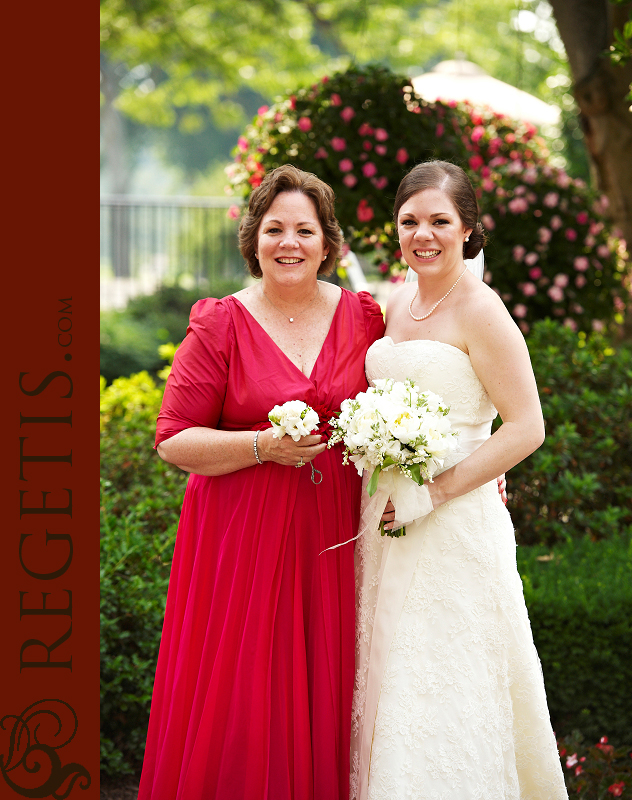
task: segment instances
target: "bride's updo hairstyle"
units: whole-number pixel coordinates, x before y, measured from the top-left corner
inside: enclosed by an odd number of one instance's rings
[[[252,191],[249,199],[248,210],[241,220],[238,237],[240,250],[250,272],[256,278],[262,278],[262,273],[256,253],[260,223],[278,194],[284,192],[301,192],[313,201],[324,236],[324,242],[329,251],[317,273],[328,275],[332,272],[341,250],[343,239],[341,229],[334,212],[334,193],[330,186],[323,182],[314,174],[300,170],[290,164],[277,167],[265,175],[261,184]]]
[[[401,207],[414,195],[427,189],[436,189],[446,193],[457,210],[463,226],[472,229],[468,242],[464,242],[463,255],[465,259],[472,259],[479,254],[486,241],[484,229],[478,218],[479,212],[475,192],[465,172],[459,167],[449,162],[436,160],[422,163],[413,167],[401,181],[396,195],[393,214],[396,225]]]

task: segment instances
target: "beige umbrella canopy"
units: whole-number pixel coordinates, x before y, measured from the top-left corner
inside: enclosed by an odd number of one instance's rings
[[[429,101],[439,100],[446,101],[468,101],[474,106],[488,106],[495,112],[517,120],[527,121],[539,126],[559,124],[561,112],[557,106],[550,105],[517,88],[492,77],[474,63],[464,60],[448,60],[437,64],[432,71],[420,75],[412,79],[413,88],[423,98]]]

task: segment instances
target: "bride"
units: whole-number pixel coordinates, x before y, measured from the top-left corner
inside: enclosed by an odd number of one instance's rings
[[[476,257],[485,241],[474,192],[464,172],[453,164],[437,161],[417,165],[404,177],[396,195],[394,214],[402,253],[418,279],[393,291],[386,310],[386,336],[372,345],[365,358],[368,381],[386,377],[415,380],[419,387],[438,393],[451,406],[450,421],[460,432],[460,450],[433,481],[418,489],[427,514],[413,522],[397,519],[389,501],[382,517],[388,530],[407,522],[405,537],[380,537],[378,516],[368,520],[369,506],[365,506],[356,553],[358,606],[356,644],[357,671],[354,695],[351,797],[363,800],[559,800],[567,795],[547,707],[541,667],[534,645],[516,562],[513,523],[496,489],[496,475],[509,470],[541,445],[545,428],[526,343],[499,297],[467,269],[463,260]],[[504,424],[490,437],[491,422],[499,412]]]

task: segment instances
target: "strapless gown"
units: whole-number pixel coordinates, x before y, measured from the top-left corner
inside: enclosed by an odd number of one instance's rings
[[[356,634],[357,669],[353,703],[351,797],[360,800],[556,800],[568,798],[548,712],[540,660],[535,649],[516,560],[514,529],[493,480],[477,489],[451,501],[407,527],[404,538],[381,537],[378,529],[359,538],[356,548],[357,629]],[[440,394],[451,406],[450,421],[460,431],[459,450],[444,466],[445,470],[474,451],[490,436],[491,424],[497,413],[467,354],[449,344],[428,340],[395,343],[387,336],[373,344],[366,356],[367,378],[413,379],[420,387]]]

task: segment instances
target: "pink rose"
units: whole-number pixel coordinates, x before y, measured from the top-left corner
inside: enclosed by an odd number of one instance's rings
[[[482,214],[481,221],[483,225],[487,230],[492,231],[495,229],[495,222],[493,218],[490,214]]]
[[[556,180],[557,185],[561,188],[567,188],[573,180],[564,172],[560,172]]]
[[[375,138],[376,140],[381,142],[385,141],[389,138],[389,134],[386,130],[382,128],[379,128],[375,130]]]
[[[518,323],[520,329],[524,335],[528,334],[530,329],[529,325],[526,321],[522,320]]]
[[[544,196],[543,201],[544,205],[550,208],[554,208],[558,205],[559,199],[559,194],[555,192],[549,192]]]
[[[471,136],[471,141],[476,143],[482,138],[485,133],[484,126],[478,125],[473,129]]]
[[[248,150],[248,145],[249,147],[248,141],[245,137],[241,136],[240,136],[237,143],[237,147],[240,152],[244,152]]]
[[[583,225],[587,224],[588,222],[588,215],[586,211],[582,211],[577,214],[576,219],[577,223]]]
[[[350,172],[353,168],[353,164],[351,159],[346,158],[339,161],[339,169],[343,172]]]
[[[363,142],[363,149],[366,151],[371,151],[373,147],[373,143],[366,139]]]
[[[398,163],[402,165],[407,162],[409,158],[409,154],[405,148],[398,148],[395,158]]]
[[[492,192],[496,186],[491,178],[484,178],[482,182],[482,186],[483,190],[487,192]]]
[[[533,168],[529,168],[524,172],[523,178],[526,182],[532,185],[536,182],[538,175],[537,171]]]
[[[560,273],[555,276],[554,280],[554,284],[560,288],[564,288],[568,285],[569,281],[569,276],[563,273]]]
[[[336,151],[341,151],[345,150],[347,145],[345,139],[340,137],[332,137],[331,144],[332,148]]]
[[[240,208],[236,205],[231,205],[228,210],[227,213],[227,217],[231,219],[235,219],[239,218],[240,214]]]
[[[564,293],[559,286],[552,285],[548,288],[547,293],[551,299],[555,302],[561,302],[564,298]]]
[[[584,243],[586,246],[591,248],[595,246],[596,242],[595,237],[589,234],[585,238]]]
[[[524,261],[526,265],[532,267],[537,263],[539,256],[536,252],[530,252],[525,256]]]
[[[381,263],[380,263],[378,268],[380,272],[384,274],[388,272],[389,272],[389,265],[387,262],[383,262]]]
[[[577,233],[574,229],[570,228],[568,228],[565,232],[565,236],[568,241],[575,241],[577,238]]]
[[[591,325],[592,329],[596,332],[600,332],[604,330],[604,325],[603,321],[595,319],[593,319]]]
[[[613,796],[618,797],[622,795],[625,785],[624,781],[614,783],[609,786],[607,791],[613,795]]]
[[[508,206],[509,210],[514,214],[525,213],[528,209],[528,204],[525,198],[519,197],[515,197],[509,201]]]
[[[362,171],[365,177],[369,178],[373,176],[377,173],[377,168],[373,162],[366,162],[362,167]]]
[[[572,318],[568,317],[564,319],[564,326],[569,328],[575,332],[577,331],[577,323]]]
[[[527,297],[533,296],[537,294],[537,288],[534,283],[530,282],[525,282],[527,283],[520,284],[519,287],[524,295]]]
[[[578,303],[573,303],[572,305],[572,309],[573,313],[578,314],[583,314],[584,312],[584,308]]]
[[[379,190],[383,189],[387,186],[388,182],[387,178],[383,176],[376,178],[372,178],[371,181],[375,187]]]
[[[483,166],[484,162],[483,158],[478,154],[471,157],[468,162],[471,170],[476,171]]]
[[[377,153],[382,156],[386,155],[387,151],[387,147],[383,145],[376,145],[375,148],[376,153]]]
[[[343,178],[343,183],[349,188],[353,188],[357,183],[357,179],[355,175],[351,174],[346,174]]]
[[[552,231],[548,228],[542,227],[538,229],[538,234],[540,242],[546,244],[551,240],[552,236]]]
[[[523,185],[518,185],[514,190],[514,195],[517,196],[524,195],[526,192],[526,187]]]
[[[554,231],[558,230],[561,228],[563,223],[561,217],[557,215],[555,215],[551,218],[550,225],[551,229]]]
[[[335,93],[333,93],[330,98],[332,106],[338,106],[342,105],[342,100],[339,94]]]
[[[258,109],[257,114],[260,116],[264,115],[269,109],[269,106],[265,105],[263,106],[262,106]]]
[[[599,222],[594,222],[594,221],[590,223],[589,232],[590,234],[595,236],[599,234],[603,229],[603,223]]]
[[[369,222],[374,216],[374,212],[365,199],[361,199],[359,203],[356,211],[359,222]]]
[[[577,271],[584,272],[588,270],[589,266],[589,261],[587,257],[583,256],[579,256],[575,258],[573,263],[574,267]]]
[[[444,126],[442,123],[438,123],[436,127],[435,135],[439,138],[443,136],[444,132]]]
[[[347,106],[339,113],[344,122],[349,123],[356,113],[352,107]]]
[[[312,128],[312,124],[311,120],[307,117],[304,116],[299,118],[298,123],[297,122],[299,129],[303,132],[307,132]]]
[[[523,318],[527,315],[528,311],[527,306],[523,304],[517,304],[514,308],[512,313],[514,317],[519,318],[519,319]]]
[[[366,123],[362,123],[358,130],[359,136],[366,136],[373,135],[374,129]]]
[[[326,149],[323,147],[321,147],[315,152],[314,157],[316,159],[325,159],[328,157],[328,153]]]
[[[532,279],[533,280],[538,280],[542,275],[542,269],[539,267],[535,267],[529,270],[529,275]]]
[[[520,263],[524,257],[526,250],[522,245],[516,245],[513,249],[512,253],[514,261]]]
[[[610,251],[607,245],[606,244],[602,244],[597,247],[597,251],[598,256],[602,258],[606,258],[610,255]]]
[[[577,287],[577,288],[581,288],[586,285],[587,281],[587,280],[585,276],[580,274],[576,277],[574,282]]]

